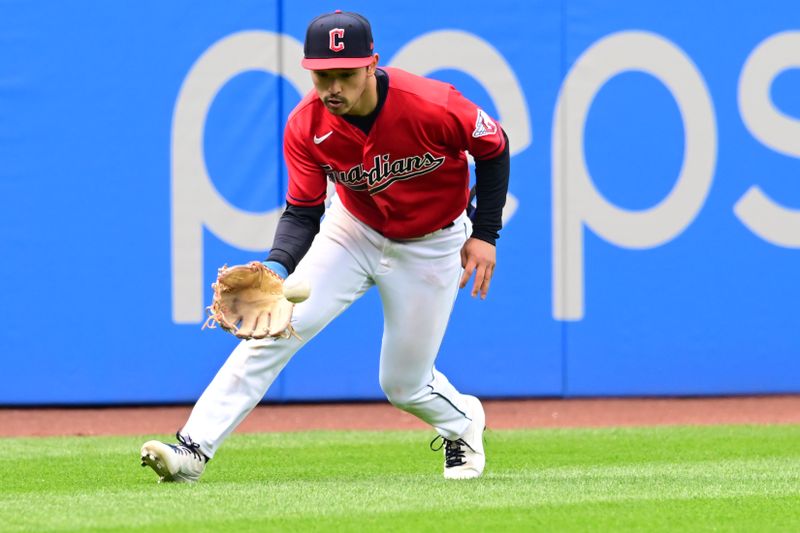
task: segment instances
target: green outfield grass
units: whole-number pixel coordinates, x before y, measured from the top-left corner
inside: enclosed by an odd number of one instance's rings
[[[426,448],[433,435],[428,432],[318,432],[233,435],[209,466],[201,482],[194,485],[156,484],[155,473],[139,466],[138,448],[147,437],[0,438],[0,531],[159,531],[182,532],[213,531],[531,531],[800,531],[800,426],[725,426],[612,429],[487,431],[488,468],[482,480],[447,482],[440,476],[442,457]]]

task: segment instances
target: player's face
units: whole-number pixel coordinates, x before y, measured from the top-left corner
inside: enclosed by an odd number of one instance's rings
[[[374,109],[377,102],[377,93],[374,82],[375,64],[365,67],[350,69],[335,69],[311,71],[312,80],[318,95],[328,110],[335,115],[351,114],[356,115],[367,115]]]

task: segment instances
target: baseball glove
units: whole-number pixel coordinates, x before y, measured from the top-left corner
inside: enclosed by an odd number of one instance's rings
[[[219,269],[216,281],[212,286],[214,293],[212,304],[207,309],[209,316],[203,327],[215,328],[217,324],[223,329],[242,339],[260,339],[268,336],[287,338],[293,336],[300,339],[290,323],[294,304],[288,301],[283,294],[283,279],[259,261],[253,261],[247,264],[230,267],[224,266]]]

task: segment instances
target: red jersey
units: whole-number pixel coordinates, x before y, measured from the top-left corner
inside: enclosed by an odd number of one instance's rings
[[[319,205],[325,198],[328,179],[335,182],[337,194],[346,208],[360,220],[388,238],[405,239],[417,237],[442,228],[458,217],[466,209],[469,193],[469,170],[465,151],[469,151],[475,159],[489,159],[500,155],[505,147],[505,139],[497,123],[449,84],[414,75],[399,69],[383,68],[390,80],[386,99],[368,135],[341,117],[329,113],[314,90],[307,94],[289,116],[284,139],[284,152],[289,174],[287,202],[299,206]]]

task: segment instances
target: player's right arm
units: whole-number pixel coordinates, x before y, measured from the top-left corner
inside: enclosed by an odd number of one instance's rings
[[[310,247],[314,237],[319,231],[320,221],[325,209],[324,204],[327,186],[324,171],[311,157],[294,127],[291,117],[284,136],[284,155],[287,166],[289,178],[286,208],[279,221],[267,262],[276,262],[284,267],[287,275],[292,273]]]
[[[310,247],[314,237],[319,231],[320,221],[325,209],[324,203],[317,206],[305,207],[295,206],[287,202],[286,209],[281,216],[274,236],[272,248],[266,261],[280,263],[286,270],[286,275],[291,274]]]

